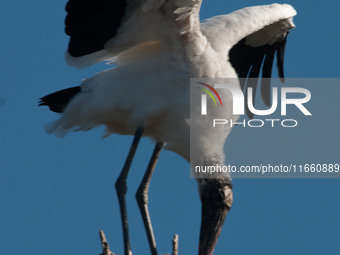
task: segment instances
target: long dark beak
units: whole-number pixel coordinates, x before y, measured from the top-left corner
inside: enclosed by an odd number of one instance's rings
[[[232,196],[232,189],[228,186],[223,187],[225,188],[209,190],[213,193],[211,193],[207,196],[201,196],[202,204],[202,214],[200,235],[199,246],[199,255],[212,255],[221,231],[223,224],[227,214],[231,207],[233,199]]]

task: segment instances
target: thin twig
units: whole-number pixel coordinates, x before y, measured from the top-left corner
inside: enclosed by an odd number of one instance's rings
[[[178,255],[178,235],[176,234],[174,234],[174,238],[172,239],[173,249],[173,254],[171,255]]]
[[[99,232],[102,245],[103,251],[104,252],[99,255],[115,255],[114,253],[110,251],[108,242],[107,241],[104,233],[101,229]]]

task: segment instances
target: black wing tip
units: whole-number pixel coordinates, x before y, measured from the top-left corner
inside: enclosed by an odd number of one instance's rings
[[[65,8],[66,12],[68,13],[65,19],[65,33],[70,36],[70,39],[68,49],[69,54],[73,57],[81,57],[103,50],[106,42],[115,36],[120,26],[125,15],[125,10],[127,6],[127,0],[69,0]]]
[[[54,103],[48,102],[48,99],[47,101],[42,98],[41,98],[39,102],[38,106],[48,106],[51,111],[58,113],[63,113],[65,107],[59,106],[59,105]]]
[[[40,98],[38,104],[38,106],[46,106],[44,105],[48,106],[48,103],[42,98]]]
[[[288,32],[281,41],[277,43],[280,45],[278,45],[276,53],[277,55],[277,60],[278,76],[281,82],[283,83],[285,82],[284,69],[284,59],[285,49],[287,40]]]
[[[75,86],[77,87],[73,87],[58,91],[42,97],[38,103],[38,106],[48,106],[51,111],[59,113],[63,113],[64,111],[71,99],[81,91],[81,87],[79,86]]]
[[[42,106],[47,104],[46,103],[43,99],[44,98],[40,98],[38,104],[38,106]]]
[[[245,45],[245,38],[239,41],[229,52],[229,59],[239,77],[242,90],[243,90],[250,86],[248,78],[258,78],[262,65],[262,71],[261,92],[262,100],[266,106],[271,107],[271,95],[270,93],[272,68],[275,54],[277,62],[276,64],[278,71],[278,76],[281,82],[285,83],[284,68],[284,56],[288,33],[279,41],[271,45],[265,45],[257,47],[252,47],[249,45]],[[251,119],[255,116],[247,108],[247,116]],[[256,91],[256,84],[252,86]]]

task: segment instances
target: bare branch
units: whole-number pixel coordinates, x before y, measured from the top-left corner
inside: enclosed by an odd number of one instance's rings
[[[103,251],[104,252],[99,255],[117,255],[115,254],[114,253],[110,251],[108,242],[107,241],[104,233],[101,229],[99,232],[102,245]]]
[[[102,247],[103,251],[104,252],[98,255],[116,255],[116,254],[110,251],[108,241],[107,243],[106,237],[103,231],[101,230],[99,231]],[[172,255],[178,255],[178,242],[179,238],[177,234],[174,234],[174,236],[172,239],[173,250]],[[163,254],[166,255],[171,255],[169,254]]]
[[[171,255],[178,255],[178,239],[179,239],[177,234],[174,234],[174,238],[172,239],[173,249],[173,254]]]

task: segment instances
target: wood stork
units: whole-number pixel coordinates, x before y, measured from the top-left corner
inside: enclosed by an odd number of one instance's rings
[[[284,52],[288,31],[294,27],[292,17],[296,15],[294,8],[286,4],[276,4],[244,8],[226,15],[217,16],[199,23],[199,12],[202,0],[69,0],[66,7],[66,34],[70,36],[66,60],[69,65],[81,68],[106,60],[110,61],[117,66],[99,73],[90,78],[83,80],[80,86],[59,91],[41,98],[40,105],[48,105],[52,111],[62,113],[62,117],[46,126],[47,132],[62,136],[71,131],[86,131],[103,124],[106,128],[105,136],[112,134],[135,135],[126,163],[116,184],[121,210],[126,255],[131,253],[128,231],[125,199],[127,174],[135,151],[141,136],[148,137],[157,142],[149,167],[136,196],[142,212],[152,254],[157,254],[156,245],[147,208],[147,190],[154,167],[164,143],[166,149],[177,153],[193,165],[206,165],[213,162],[225,165],[223,147],[231,127],[226,127],[206,132],[196,132],[196,146],[195,157],[190,159],[190,132],[189,95],[189,78],[235,78],[238,86],[256,88],[257,82],[239,82],[236,78],[258,77],[262,69],[262,78],[270,78],[275,54],[276,52],[279,77],[284,78],[283,68]],[[212,254],[226,216],[232,205],[232,185],[229,173],[211,178],[197,178],[199,193],[202,204],[202,213],[199,246],[199,255],[207,255]],[[262,81],[261,88],[262,98],[266,104],[270,106],[270,84]],[[229,101],[215,111],[226,113],[230,118],[237,120],[239,116],[233,116],[231,112],[233,102]]]

